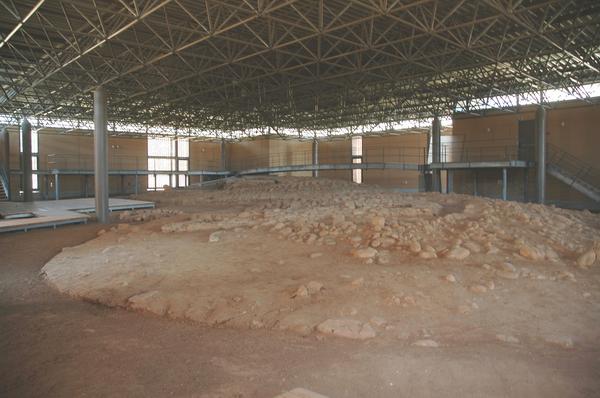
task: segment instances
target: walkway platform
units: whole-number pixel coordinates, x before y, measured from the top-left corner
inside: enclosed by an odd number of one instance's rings
[[[347,163],[319,164],[315,165],[311,164],[299,165],[277,166],[256,168],[244,170],[236,173],[238,176],[265,174],[285,172],[312,171],[337,170],[349,170],[360,169],[362,170],[379,169],[411,170],[416,171],[422,170],[423,166],[415,163],[380,163]]]
[[[429,169],[449,170],[450,169],[469,169],[510,168],[523,168],[532,167],[534,163],[529,161],[519,160],[511,160],[507,161],[490,161],[468,162],[464,162],[432,163],[429,165]]]
[[[23,231],[27,231],[31,229],[51,227],[55,228],[60,225],[86,223],[90,217],[89,213],[94,213],[95,209],[94,198],[83,198],[81,199],[72,199],[43,201],[39,201],[27,203],[23,202],[0,202],[0,233],[6,232]],[[146,208],[154,208],[154,202],[114,198],[109,198],[109,207],[110,211],[128,210]],[[32,213],[34,217],[24,218],[4,219],[4,217],[16,216],[28,213]]]

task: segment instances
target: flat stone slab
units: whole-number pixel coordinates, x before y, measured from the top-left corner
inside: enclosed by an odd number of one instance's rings
[[[313,392],[309,390],[302,388],[296,388],[292,390],[279,395],[274,398],[328,398],[328,397],[318,393]]]

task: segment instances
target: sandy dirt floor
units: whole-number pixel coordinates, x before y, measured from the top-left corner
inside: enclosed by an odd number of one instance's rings
[[[589,397],[600,392],[600,313],[598,261],[589,262],[597,244],[600,221],[597,215],[451,195],[396,195],[370,188],[333,187],[344,195],[328,194],[332,187],[297,179],[239,182],[220,190],[149,195],[144,198],[159,201],[159,210],[122,214],[121,223],[110,228],[91,225],[0,236],[0,396],[149,396],[270,397],[299,386],[332,397],[491,396]]]

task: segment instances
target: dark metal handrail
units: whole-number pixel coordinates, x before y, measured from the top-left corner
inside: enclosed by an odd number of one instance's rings
[[[567,173],[574,181],[579,180],[600,190],[600,170],[553,144],[547,143],[547,163],[550,165],[555,166]]]
[[[530,160],[533,148],[525,147],[517,145],[500,145],[472,146],[468,144],[454,144],[446,144],[441,146],[440,162],[444,163],[461,162],[467,163],[472,162],[501,161]]]
[[[0,166],[0,183],[1,185],[2,183],[3,189],[8,199],[10,200],[10,184],[8,175],[3,165],[1,163]]]

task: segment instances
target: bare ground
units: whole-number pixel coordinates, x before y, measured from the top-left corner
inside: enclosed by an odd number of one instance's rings
[[[481,259],[472,253],[468,261],[454,262],[438,259],[431,263],[398,249],[384,265],[348,256],[353,248],[341,238],[336,245],[299,243],[268,230],[224,230],[218,242],[206,242],[213,229],[190,232],[159,232],[164,220],[154,220],[133,232],[126,228],[107,233],[87,245],[103,247],[148,242],[159,251],[186,246],[193,255],[235,251],[236,234],[245,234],[246,245],[228,259],[218,258],[219,262],[242,268],[248,284],[243,286],[219,273],[204,273],[214,286],[213,297],[237,297],[230,306],[238,309],[246,304],[246,297],[263,298],[264,279],[276,282],[277,306],[286,301],[309,327],[329,317],[357,319],[372,326],[378,335],[372,339],[350,340],[317,333],[299,333],[279,327],[284,317],[255,320],[254,316],[207,326],[206,317],[198,322],[165,310],[163,317],[144,311],[124,311],[120,302],[115,302],[116,309],[70,298],[49,287],[40,276],[41,267],[65,247],[76,246],[95,237],[100,227],[93,225],[0,236],[0,396],[148,396],[271,397],[298,386],[332,397],[491,396],[590,397],[600,391],[600,366],[598,338],[598,270],[572,267],[573,260],[565,250],[561,264],[527,263],[512,262],[533,271],[517,280],[498,278],[493,270],[480,269]],[[298,286],[318,279],[325,288],[310,297],[292,298]],[[495,280],[494,289],[479,294],[471,291],[472,285]],[[548,341],[547,336],[571,338],[575,345],[566,348]],[[414,346],[422,339],[435,340],[439,347]],[[498,340],[496,333],[518,338],[518,343]],[[269,238],[277,249],[269,251],[259,246]],[[555,276],[567,268],[576,281]],[[101,302],[103,297],[121,297],[112,293],[85,298]],[[168,218],[168,222],[187,222],[184,214]],[[215,213],[221,207],[214,203],[203,208]],[[76,257],[77,248],[62,253]],[[458,281],[454,282],[443,279],[451,273]],[[313,252],[322,252],[326,255],[310,259]],[[463,206],[454,204],[454,212],[464,211]],[[389,290],[401,287],[402,295]],[[385,301],[396,295],[401,301]],[[255,286],[253,296],[246,286]],[[362,276],[362,284],[351,283]],[[136,239],[139,233],[148,240]]]

